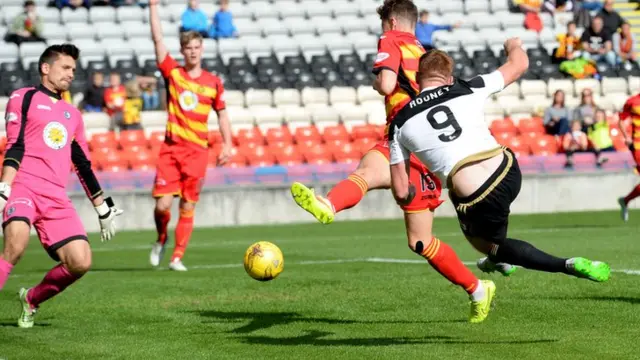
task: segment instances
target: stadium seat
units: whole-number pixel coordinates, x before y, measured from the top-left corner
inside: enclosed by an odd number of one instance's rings
[[[518,157],[528,155],[530,154],[530,147],[528,143],[519,137],[515,136],[511,136],[513,137],[508,138],[506,146],[512,150]]]
[[[165,135],[165,131],[151,131],[149,135],[148,140],[148,144],[150,148],[159,148],[164,141]]]
[[[90,140],[89,144],[91,149],[94,150],[101,148],[111,148],[116,149],[118,142],[116,141],[116,137],[114,132],[105,132],[103,133],[97,133],[93,134]]]
[[[359,161],[362,155],[361,151],[355,146],[351,143],[343,143],[341,144],[328,145],[328,150],[332,154],[333,158],[336,162],[350,163],[354,163]]]
[[[369,151],[372,147],[376,145],[376,141],[370,138],[362,138],[356,140],[352,143],[355,149],[357,149],[360,153],[364,154]]]
[[[351,130],[351,137],[355,140],[363,138],[369,138],[375,140],[379,140],[381,137],[381,135],[378,127],[373,125],[356,125]]]
[[[299,127],[295,130],[294,137],[297,144],[303,143],[308,140],[316,141],[318,143],[322,141],[322,137],[320,133],[317,128],[318,127],[312,126],[306,126],[302,127]]]
[[[336,125],[334,126],[329,126],[325,127],[322,136],[325,142],[328,142],[332,140],[338,140],[349,141],[350,137],[344,125]]]
[[[284,143],[293,143],[293,137],[288,127],[286,126],[278,126],[280,127],[269,128],[266,132],[265,136],[266,138],[267,144],[273,144],[281,142]]]
[[[326,149],[323,144],[319,144],[308,148],[301,149],[306,162],[310,164],[315,164],[317,165],[330,163],[332,160],[332,156]]]
[[[258,127],[254,127],[249,129],[242,129],[238,130],[238,132],[235,137],[235,143],[241,146],[253,146],[264,145],[265,141],[264,136]]]
[[[558,145],[557,141],[555,137],[551,135],[542,135],[530,144],[532,152],[535,155],[545,156],[552,155],[556,154],[558,150]]]
[[[270,151],[275,155],[276,161],[279,165],[288,166],[298,165],[304,163],[304,157],[299,149],[296,145],[290,144],[280,147],[270,147]]]
[[[519,120],[517,127],[520,134],[534,133],[539,134],[545,134],[545,129],[541,118],[524,118]]]
[[[119,137],[119,144],[121,148],[126,151],[132,146],[141,146],[148,147],[148,142],[143,130],[129,130],[120,132]]]
[[[517,129],[510,118],[503,118],[501,119],[497,119],[491,122],[490,129],[493,135],[494,134],[505,132],[515,134],[517,133]]]
[[[268,147],[260,145],[252,149],[246,153],[249,166],[257,166],[259,167],[270,166],[274,164],[276,160],[274,154],[270,152]]]

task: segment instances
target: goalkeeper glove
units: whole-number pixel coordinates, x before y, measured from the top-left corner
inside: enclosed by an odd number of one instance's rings
[[[95,206],[95,209],[98,214],[101,230],[101,242],[109,241],[115,236],[116,230],[116,223],[115,218],[123,213],[123,210],[116,208],[113,201],[111,197],[107,197],[101,205]]]
[[[4,209],[6,205],[11,192],[11,187],[10,185],[6,183],[0,182],[0,211],[1,213]]]

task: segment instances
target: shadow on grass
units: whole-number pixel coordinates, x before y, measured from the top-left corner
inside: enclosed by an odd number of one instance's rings
[[[124,267],[122,268],[94,268],[90,269],[89,273],[94,272],[143,272],[158,271],[158,269],[149,267],[135,268],[128,268]]]
[[[511,344],[515,345],[549,343],[557,342],[559,340],[551,339],[523,340],[493,340],[479,341],[459,339],[453,337],[436,335],[420,337],[385,337],[328,339],[324,338],[335,334],[334,333],[322,331],[312,330],[303,335],[295,337],[280,337],[252,336],[242,337],[240,340],[246,344],[259,345],[294,346],[304,345],[323,346],[368,346],[372,347],[402,345],[431,344]]]
[[[631,304],[640,304],[640,297],[618,296],[604,296],[584,296],[580,297],[564,296],[553,296],[538,298],[539,299],[551,300],[572,301],[580,300],[585,301],[595,301],[618,302],[623,302]]]
[[[13,319],[15,320],[10,320],[0,321],[0,327],[13,327],[17,328],[18,327],[17,322],[17,320]],[[49,323],[35,322],[34,325],[34,327],[48,327],[52,325]]]
[[[356,320],[314,317],[307,317],[295,312],[234,312],[212,311],[199,311],[198,315],[213,319],[207,323],[233,323],[250,321],[245,325],[228,331],[229,333],[246,334],[280,325],[288,325],[294,323],[337,324],[335,325],[356,324],[422,324],[445,323],[466,323],[466,320],[457,319],[451,320],[444,320],[440,319],[420,321],[412,320]]]

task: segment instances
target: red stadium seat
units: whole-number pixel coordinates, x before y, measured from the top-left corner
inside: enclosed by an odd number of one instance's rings
[[[143,150],[136,152],[132,153],[129,157],[129,165],[131,169],[136,169],[140,170],[143,169],[147,170],[155,167],[156,162],[157,158],[152,156],[148,150]]]
[[[530,147],[528,142],[524,141],[523,140],[522,138],[515,136],[511,137],[510,137],[506,146],[510,148],[516,155],[517,156],[529,155],[530,151]]]
[[[326,164],[332,162],[332,157],[330,153],[326,149],[323,145],[320,144],[309,148],[305,148],[303,151],[303,155],[307,163],[312,164]]]
[[[114,132],[106,132],[104,133],[97,133],[92,136],[89,142],[90,148],[93,150],[100,148],[117,148],[117,142],[116,137]]]
[[[541,134],[545,134],[545,129],[542,122],[541,118],[532,118],[530,119],[523,119],[519,120],[518,125],[518,130],[520,134],[526,134],[530,133]]]
[[[312,126],[306,126],[300,127],[295,130],[294,136],[296,143],[301,143],[310,140],[315,142],[313,143],[319,143],[322,141],[322,137],[319,131],[316,126],[310,125]]]
[[[300,164],[304,162],[304,157],[298,147],[290,144],[284,147],[270,148],[274,155],[278,164],[285,166],[289,166],[296,165]]]
[[[247,166],[247,157],[236,148],[233,150],[233,154],[229,160],[224,166],[234,168],[243,167]],[[210,151],[209,163],[214,165],[218,162],[216,160],[217,158],[217,153],[216,155],[212,157],[212,155]]]
[[[255,145],[264,145],[265,140],[264,136],[258,127],[256,127],[249,129],[240,129],[236,136],[236,142],[238,146]]]
[[[381,136],[376,126],[370,125],[357,125],[352,128],[351,133],[351,137],[355,140],[363,138],[370,138],[376,140],[380,140]]]
[[[148,142],[145,135],[143,130],[129,130],[120,132],[119,137],[119,142],[120,146],[123,150],[127,150],[130,146],[142,146],[147,147]]]
[[[269,128],[266,132],[266,138],[267,144],[280,143],[293,143],[293,136],[291,133],[289,128],[285,125],[277,127]]]
[[[515,137],[515,135],[511,133],[507,132],[502,132],[504,133],[498,133],[494,135],[495,138],[497,142],[501,145],[505,146],[509,146],[510,141]]]
[[[1,136],[3,137],[0,137],[0,153],[4,153],[4,152],[6,149],[7,142],[7,138],[5,136]]]
[[[221,133],[217,130],[213,130],[208,133],[208,141],[210,145],[210,146],[214,144],[221,144],[223,141]]]
[[[165,131],[154,131],[149,134],[148,143],[149,147],[152,148],[159,148],[164,141],[165,135]]]
[[[528,133],[524,133],[519,136],[519,139],[529,145],[537,141],[540,137],[545,135],[544,133],[542,134],[537,133],[533,132],[526,132]]]
[[[351,143],[345,143],[340,146],[333,146],[329,148],[336,162],[348,163],[352,163],[359,162],[360,158],[361,158],[362,154],[358,148]]]
[[[361,139],[355,140],[352,144],[360,153],[364,154],[368,151],[374,146],[376,145],[377,141],[374,140],[369,138],[363,138]]]
[[[555,137],[551,135],[542,135],[535,141],[530,144],[533,154],[542,156],[555,155],[558,151],[558,146],[557,141]]]
[[[272,166],[275,162],[275,156],[271,153],[267,147],[263,146],[258,146],[250,150],[253,150],[247,154],[247,159],[250,166]]]
[[[112,151],[103,154],[103,156],[100,160],[100,168],[104,171],[123,171],[128,169],[128,163],[126,159],[123,159],[122,154],[118,151]]]
[[[350,136],[346,129],[343,125],[336,125],[334,126],[329,126],[324,129],[322,136],[325,142],[328,142],[334,140],[350,141]]]
[[[490,126],[490,130],[492,134],[502,133],[506,132],[515,134],[517,133],[517,129],[510,118],[505,118],[501,119],[497,119],[492,122]]]

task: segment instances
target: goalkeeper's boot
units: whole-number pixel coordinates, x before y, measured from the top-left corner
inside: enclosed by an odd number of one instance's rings
[[[621,210],[621,216],[624,222],[628,222],[629,218],[629,213],[627,204],[625,201],[624,197],[620,197],[618,200],[619,205]]]
[[[18,294],[20,303],[22,308],[22,312],[18,320],[18,327],[23,328],[29,328],[33,327],[34,323],[34,317],[36,312],[36,308],[32,307],[27,300],[27,296],[29,289],[25,288],[21,288]]]
[[[486,257],[477,260],[477,267],[482,271],[486,273],[491,273],[497,271],[506,277],[510,276],[512,274],[516,271],[517,267],[506,263],[495,263],[490,260]]]
[[[323,197],[315,194],[313,190],[298,182],[294,182],[291,186],[291,193],[296,203],[302,208],[311,214],[320,222],[324,224],[329,224],[333,222],[335,213],[332,205],[330,201]]]
[[[169,267],[170,270],[183,272],[187,271],[187,270],[186,266],[182,263],[181,259],[177,258],[175,258],[170,262]]]
[[[608,264],[598,261],[592,261],[585,258],[577,257],[568,259],[566,263],[566,267],[570,273],[577,277],[584,278],[597,282],[604,282],[608,280],[610,276],[610,268]]]
[[[487,280],[480,280],[485,290],[485,295],[483,299],[477,300],[470,300],[471,308],[469,320],[470,323],[479,323],[485,320],[487,317],[491,308],[492,302],[495,295],[496,289],[494,282]]]
[[[157,242],[153,244],[152,249],[150,255],[150,264],[155,267],[159,265],[164,255],[165,251],[165,245],[160,243],[161,242]]]

